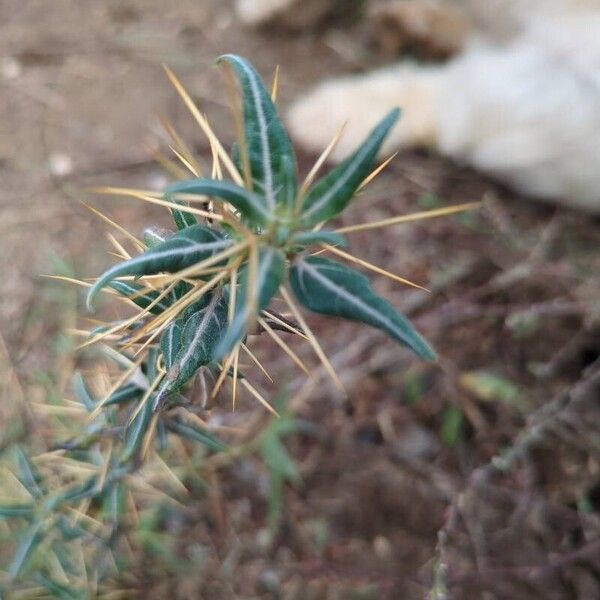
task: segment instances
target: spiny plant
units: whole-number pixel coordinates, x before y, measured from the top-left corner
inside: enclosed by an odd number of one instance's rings
[[[399,117],[399,109],[389,112],[354,153],[327,174],[313,183],[317,169],[299,186],[295,153],[272,100],[255,69],[245,60],[234,55],[224,55],[217,62],[228,67],[238,80],[242,94],[241,111],[235,111],[239,136],[229,157],[212,132],[208,134],[216,156],[212,177],[197,177],[174,183],[164,191],[162,203],[170,206],[178,232],[163,237],[154,233],[147,237],[145,251],[108,269],[92,286],[86,299],[90,309],[99,291],[108,286],[143,307],[137,316],[93,337],[92,342],[123,331],[122,342],[129,346],[143,341],[145,348],[160,339],[159,359],[162,367],[141,404],[151,402],[155,411],[180,401],[185,387],[200,370],[211,369],[219,373],[214,390],[229,373],[236,387],[239,350],[247,351],[245,338],[257,325],[272,334],[274,324],[308,338],[336,382],[336,375],[297,307],[296,301],[313,312],[358,321],[380,329],[424,359],[434,360],[434,352],[404,316],[372,290],[366,277],[345,264],[316,254],[312,249],[326,250],[352,260],[341,248],[347,244],[343,232],[322,227],[341,213],[372,173],[373,163],[385,138]],[[296,322],[290,323],[274,312],[270,304],[279,293],[287,304]],[[222,179],[221,160],[231,179]],[[182,154],[182,160],[195,170]],[[205,208],[192,208],[200,202]]]
[[[270,95],[250,63],[235,55],[224,55],[216,61],[227,71],[229,91],[241,88],[241,101],[232,103],[238,139],[228,154],[206,120],[171,70],[166,72],[209,141],[213,158],[209,176],[204,176],[196,158],[170,124],[165,123],[178,163],[160,153],[156,158],[180,180],[160,192],[118,188],[102,188],[103,193],[122,194],[166,207],[171,213],[177,232],[149,229],[142,240],[98,212],[132,244],[134,252],[109,235],[120,261],[94,282],[69,280],[89,288],[87,304],[91,310],[99,292],[106,291],[138,309],[134,316],[85,331],[84,347],[101,342],[105,355],[119,367],[118,375],[100,374],[102,398],[95,399],[81,376],[74,385],[79,401],[63,407],[70,418],[75,411],[84,421],[71,419],[71,436],[32,462],[20,451],[5,490],[19,482],[11,502],[0,505],[0,517],[18,521],[19,542],[8,570],[9,583],[19,579],[23,571],[33,571],[35,585],[65,597],[85,597],[89,577],[98,581],[118,563],[118,541],[139,519],[139,503],[134,493],[139,486],[148,494],[148,478],[158,476],[162,490],[174,485],[180,491],[187,489],[167,463],[187,463],[186,474],[198,472],[181,444],[169,446],[170,436],[201,447],[206,455],[229,451],[198,418],[192,398],[201,395],[201,405],[216,397],[225,379],[230,377],[233,403],[240,385],[274,414],[278,413],[238,368],[241,351],[269,376],[247,345],[247,336],[265,331],[304,372],[310,370],[278,333],[287,332],[309,342],[333,380],[341,387],[339,379],[297,304],[315,313],[353,320],[378,328],[428,361],[436,357],[431,348],[402,314],[373,291],[366,277],[345,264],[322,256],[323,251],[411,286],[421,287],[345,252],[346,233],[463,211],[472,203],[336,229],[324,228],[390,161],[372,167],[385,138],[399,117],[399,110],[390,111],[351,156],[318,180],[317,175],[340,135],[336,136],[300,185],[294,151],[275,107],[277,77]],[[258,436],[248,447],[261,454],[280,483],[294,475],[278,437],[294,429],[279,419],[281,426]],[[272,308],[275,299],[284,301],[290,312],[283,314]],[[31,556],[54,557],[32,568]]]

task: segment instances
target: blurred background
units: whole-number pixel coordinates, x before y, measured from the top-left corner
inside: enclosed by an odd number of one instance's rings
[[[288,436],[285,441],[296,475],[277,489],[261,456],[249,456],[219,470],[153,529],[152,543],[134,543],[126,574],[110,581],[107,591],[122,591],[122,597],[233,598],[337,599],[414,598],[600,598],[600,444],[598,286],[600,235],[597,218],[532,202],[474,172],[427,153],[403,151],[343,218],[348,224],[485,198],[483,209],[456,217],[419,222],[352,236],[351,249],[357,255],[430,288],[430,295],[375,277],[375,286],[410,316],[441,354],[439,365],[422,364],[377,333],[352,325],[315,318],[313,322],[349,393],[342,399],[324,379],[295,410],[311,431]],[[209,147],[164,74],[163,62],[177,74],[228,146],[233,139],[222,79],[213,65],[215,57],[229,51],[248,57],[268,83],[280,65],[279,104],[285,108],[313,84],[328,76],[363,71],[393,60],[398,47],[387,38],[384,44],[358,2],[322,19],[272,24],[258,30],[243,26],[226,0],[51,0],[1,0],[0,11],[0,446],[7,451],[16,441],[39,451],[51,444],[57,416],[34,408],[72,398],[72,374],[89,363],[91,354],[73,352],[77,342],[69,332],[85,320],[81,289],[42,277],[45,273],[92,278],[110,264],[105,224],[79,202],[87,201],[137,235],[149,225],[168,225],[169,215],[163,209],[131,200],[95,196],[86,190],[95,185],[160,189],[169,181],[153,156],[169,147],[159,118],[169,118],[200,158],[210,162]],[[255,402],[245,397],[234,415],[226,402],[207,416],[218,425],[263,427],[269,418]],[[285,381],[293,387],[300,377],[267,340],[259,340],[256,352],[273,366],[278,384],[262,387],[273,398]],[[301,167],[306,173],[316,157],[300,153]],[[298,350],[310,362],[309,348]]]

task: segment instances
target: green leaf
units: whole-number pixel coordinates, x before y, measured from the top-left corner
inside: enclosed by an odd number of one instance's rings
[[[31,504],[14,504],[12,505],[0,505],[0,518],[27,517],[32,516],[35,507]]]
[[[178,390],[187,383],[200,367],[212,362],[214,349],[222,337],[227,325],[227,302],[215,293],[209,304],[189,317],[180,333],[179,349],[174,357],[165,355],[165,363],[171,362],[165,381],[158,394],[154,406],[155,411],[162,405],[171,393]],[[164,348],[161,341],[161,348],[163,352],[170,351],[167,340]]]
[[[32,497],[37,498],[43,496],[44,492],[41,486],[41,477],[25,453],[20,446],[16,446],[14,451],[17,464],[17,471],[16,475],[18,479],[23,486]]]
[[[160,348],[154,347],[154,346],[150,348],[147,356],[142,365],[142,370],[147,378],[148,382],[154,381],[158,375],[158,366],[157,362],[160,355]]]
[[[281,173],[282,189],[279,195],[280,202],[285,206],[289,208],[294,208],[297,192],[297,176],[296,171],[297,167],[294,155],[281,155]]]
[[[110,396],[104,404],[104,406],[118,405],[123,404],[143,395],[144,390],[134,383],[128,383],[117,390]]]
[[[44,521],[40,520],[35,523],[28,529],[23,537],[20,541],[9,567],[9,575],[12,580],[17,578],[28,562],[31,556],[42,540],[43,536],[43,529]]]
[[[243,167],[241,153],[239,143],[236,141],[234,141],[231,148],[230,152],[230,156],[232,161],[240,174],[244,173],[243,172]]]
[[[274,105],[259,75],[247,61],[235,55],[229,54],[220,57],[216,63],[224,62],[232,67],[241,85],[244,120],[244,134],[254,191],[264,196],[268,212],[273,213],[277,204],[287,204],[291,207],[297,190],[296,161],[291,143]]]
[[[399,109],[394,109],[376,126],[362,145],[350,156],[316,183],[307,193],[302,206],[302,222],[307,227],[311,227],[316,224],[327,220],[340,213],[348,204],[362,182],[369,174],[372,169],[374,161],[385,138],[398,119],[400,114]]]
[[[77,396],[79,400],[84,406],[88,412],[92,412],[94,408],[96,403],[90,394],[85,383],[81,374],[78,371],[73,378],[73,385],[74,391]]]
[[[55,538],[52,548],[56,554],[64,568],[66,568],[66,560],[65,552],[68,546],[63,542],[68,542],[90,536],[89,524],[80,523],[69,518],[65,515],[60,513],[52,527],[53,531],[59,531],[63,540]],[[52,509],[53,511],[56,507],[55,505]],[[74,565],[72,564],[71,570]]]
[[[166,328],[161,337],[160,344],[161,352],[164,360],[164,364],[167,371],[172,367],[181,348],[181,337],[183,327],[179,320],[174,321]]]
[[[144,310],[153,303],[159,295],[159,292],[150,291],[140,294],[143,287],[138,284],[127,281],[117,280],[110,282],[109,286],[121,295],[130,299],[135,304]],[[163,312],[170,306],[169,297],[164,297],[150,308],[150,313],[157,315]]]
[[[44,588],[51,593],[53,598],[60,600],[77,600],[85,597],[83,593],[77,589],[73,589],[70,585],[58,583],[58,582],[50,578],[39,572],[35,573],[35,580]]]
[[[97,485],[98,481],[98,475],[90,475],[83,483],[70,486],[65,491],[58,494],[55,500],[55,505],[63,502],[68,503],[75,503],[81,500],[89,498],[98,494],[99,492]]]
[[[211,450],[217,452],[223,451],[227,449],[226,445],[207,431],[199,428],[189,423],[185,423],[179,419],[175,418],[166,422],[167,429],[173,433],[189,440],[203,444]]]
[[[264,225],[272,220],[272,216],[265,206],[262,198],[254,192],[246,190],[231,182],[207,179],[194,179],[174,184],[168,187],[164,194],[167,198],[171,195],[177,193],[195,194],[226,201],[240,211],[245,221],[260,225]]]
[[[152,411],[152,400],[148,399],[127,430],[125,442],[125,447],[121,458],[123,462],[127,462],[133,458],[138,452],[142,446],[143,441],[151,421]]]
[[[384,331],[394,339],[407,346],[421,357],[430,360],[435,360],[435,353],[423,338],[417,333],[408,320],[395,310],[389,302],[375,294],[371,288],[368,280],[365,276],[338,262],[319,257],[307,257],[296,261],[290,271],[290,281],[294,292],[298,299],[310,310],[317,313],[336,316],[368,324]]]
[[[300,480],[300,475],[294,462],[289,455],[285,447],[282,443],[278,435],[273,432],[268,432],[262,437],[261,444],[261,453],[265,462],[271,471],[280,475],[286,480],[296,483]]]
[[[126,511],[127,507],[127,498],[128,494],[126,486],[123,482],[118,481],[112,485],[102,499],[102,516],[103,520],[115,523],[119,523]]]
[[[304,246],[307,246],[315,244],[328,244],[333,246],[346,248],[347,244],[347,239],[342,235],[331,231],[322,230],[318,231],[313,231],[301,232],[294,235],[291,242]]]
[[[173,234],[173,232],[165,229],[154,227],[150,227],[144,230],[144,242],[148,248],[152,247],[164,241]]]
[[[206,307],[210,303],[212,299],[214,294],[222,293],[218,290],[214,292],[212,291],[207,292],[200,297],[197,301],[192,303],[183,309],[178,315],[176,320],[178,321],[182,328],[185,326],[185,323],[190,316]]]
[[[422,373],[409,370],[404,374],[402,384],[402,394],[404,402],[409,405],[415,405],[420,402],[424,394],[424,385]]]
[[[258,313],[267,307],[273,297],[279,289],[285,274],[285,257],[281,250],[271,247],[266,247],[260,250],[256,277],[257,309]],[[248,266],[246,265],[240,272],[240,283],[236,296],[236,306],[234,315],[225,335],[218,345],[214,352],[214,361],[220,360],[233,349],[236,343],[244,337],[249,319],[258,315],[249,315],[247,303],[248,291]]]
[[[173,369],[178,371],[178,381],[185,383],[199,367],[211,362],[215,345],[219,342],[227,323],[227,302],[221,297],[214,295],[209,304],[189,317],[186,322],[181,335],[181,347],[175,359]]]
[[[201,225],[195,225],[175,234],[163,242],[156,245],[139,255],[116,265],[104,273],[89,290],[87,301],[88,308],[91,309],[93,301],[98,292],[116,278],[123,276],[138,276],[156,274],[163,272],[177,272],[214,255],[226,249],[233,242],[221,233],[211,228]]]
[[[455,406],[450,406],[444,412],[440,435],[443,441],[449,446],[455,446],[460,440],[464,420],[463,415],[459,408]]]
[[[183,230],[187,228],[198,224],[198,221],[195,215],[189,212],[185,211],[179,210],[172,208],[171,213],[175,224],[178,230]],[[167,197],[167,201],[172,201],[176,204],[184,205],[185,203],[183,201],[173,200]]]

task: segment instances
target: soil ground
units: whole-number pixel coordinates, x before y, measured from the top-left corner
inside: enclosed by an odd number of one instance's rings
[[[351,241],[353,253],[431,288],[430,295],[375,277],[375,286],[406,311],[441,354],[439,365],[421,365],[382,336],[352,325],[312,319],[350,394],[342,399],[324,380],[296,410],[314,426],[315,435],[290,437],[288,445],[302,476],[298,485],[285,487],[281,523],[273,540],[267,527],[268,479],[261,461],[248,458],[220,473],[217,503],[199,495],[180,522],[169,525],[182,564],[168,569],[156,556],[143,555],[123,584],[136,596],[192,598],[407,598],[600,598],[599,335],[600,230],[596,219],[522,198],[479,175],[433,155],[401,153],[344,217],[344,223],[355,223],[449,204],[486,199],[483,209],[468,215],[394,227],[374,235],[356,234]],[[3,446],[10,441],[11,408],[18,398],[33,403],[68,394],[72,371],[83,361],[66,332],[84,311],[78,291],[40,276],[46,272],[91,277],[108,265],[106,226],[78,202],[89,201],[135,233],[168,219],[163,210],[134,202],[95,196],[85,190],[96,184],[158,188],[167,181],[151,156],[153,147],[166,147],[157,116],[170,118],[201,157],[208,158],[208,147],[161,71],[164,62],[177,73],[227,142],[232,139],[222,82],[212,63],[217,55],[230,51],[249,57],[266,79],[281,65],[280,102],[283,107],[320,79],[369,67],[378,62],[360,29],[327,27],[297,36],[277,30],[247,31],[235,21],[229,2],[214,0],[143,1],[41,0],[0,2],[0,252],[0,385]],[[284,381],[292,369],[265,340],[255,345]],[[242,423],[261,409],[247,399],[234,418]],[[301,155],[304,171],[315,157]]]

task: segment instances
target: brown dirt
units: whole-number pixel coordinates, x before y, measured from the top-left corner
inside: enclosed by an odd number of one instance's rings
[[[378,278],[375,285],[409,313],[440,352],[440,365],[421,365],[379,335],[317,319],[313,321],[351,394],[343,400],[323,383],[297,411],[316,427],[317,435],[291,437],[289,446],[301,469],[302,483],[285,489],[283,524],[272,544],[266,534],[266,475],[259,461],[247,460],[227,470],[220,480],[221,527],[215,526],[215,502],[199,501],[181,523],[170,526],[178,535],[184,570],[162,576],[155,559],[145,557],[127,583],[138,590],[153,588],[153,597],[252,598],[423,598],[433,588],[440,598],[600,598],[598,411],[600,234],[597,221],[578,214],[535,204],[473,173],[433,156],[404,152],[343,219],[350,223],[418,210],[426,206],[489,198],[486,207],[474,215],[397,227],[373,236],[355,234],[351,246],[359,256],[432,287],[433,294],[414,292]],[[374,61],[361,32],[331,29],[301,35],[243,31],[232,16],[229,2],[140,0],[93,2],[89,0],[4,0],[0,5],[0,211],[0,360],[1,418],[8,424],[16,396],[37,400],[67,392],[74,359],[63,331],[75,322],[75,296],[61,284],[42,279],[39,274],[72,271],[79,276],[93,276],[110,261],[104,254],[106,228],[77,201],[85,198],[134,231],[167,219],[162,211],[126,201],[99,198],[84,191],[92,184],[159,186],[164,182],[147,149],[161,141],[156,114],[166,114],[206,158],[207,148],[159,67],[164,61],[176,71],[226,139],[231,139],[221,82],[211,62],[226,50],[247,56],[266,78],[280,64],[282,106],[323,76],[367,67]],[[502,379],[503,391],[490,393],[473,374],[484,372]],[[276,352],[261,343],[259,352],[270,357],[282,378],[290,372]],[[246,402],[240,420],[259,409]],[[462,415],[462,426],[451,428],[456,413]],[[519,392],[505,395],[507,382]],[[302,156],[303,169],[314,157]]]

